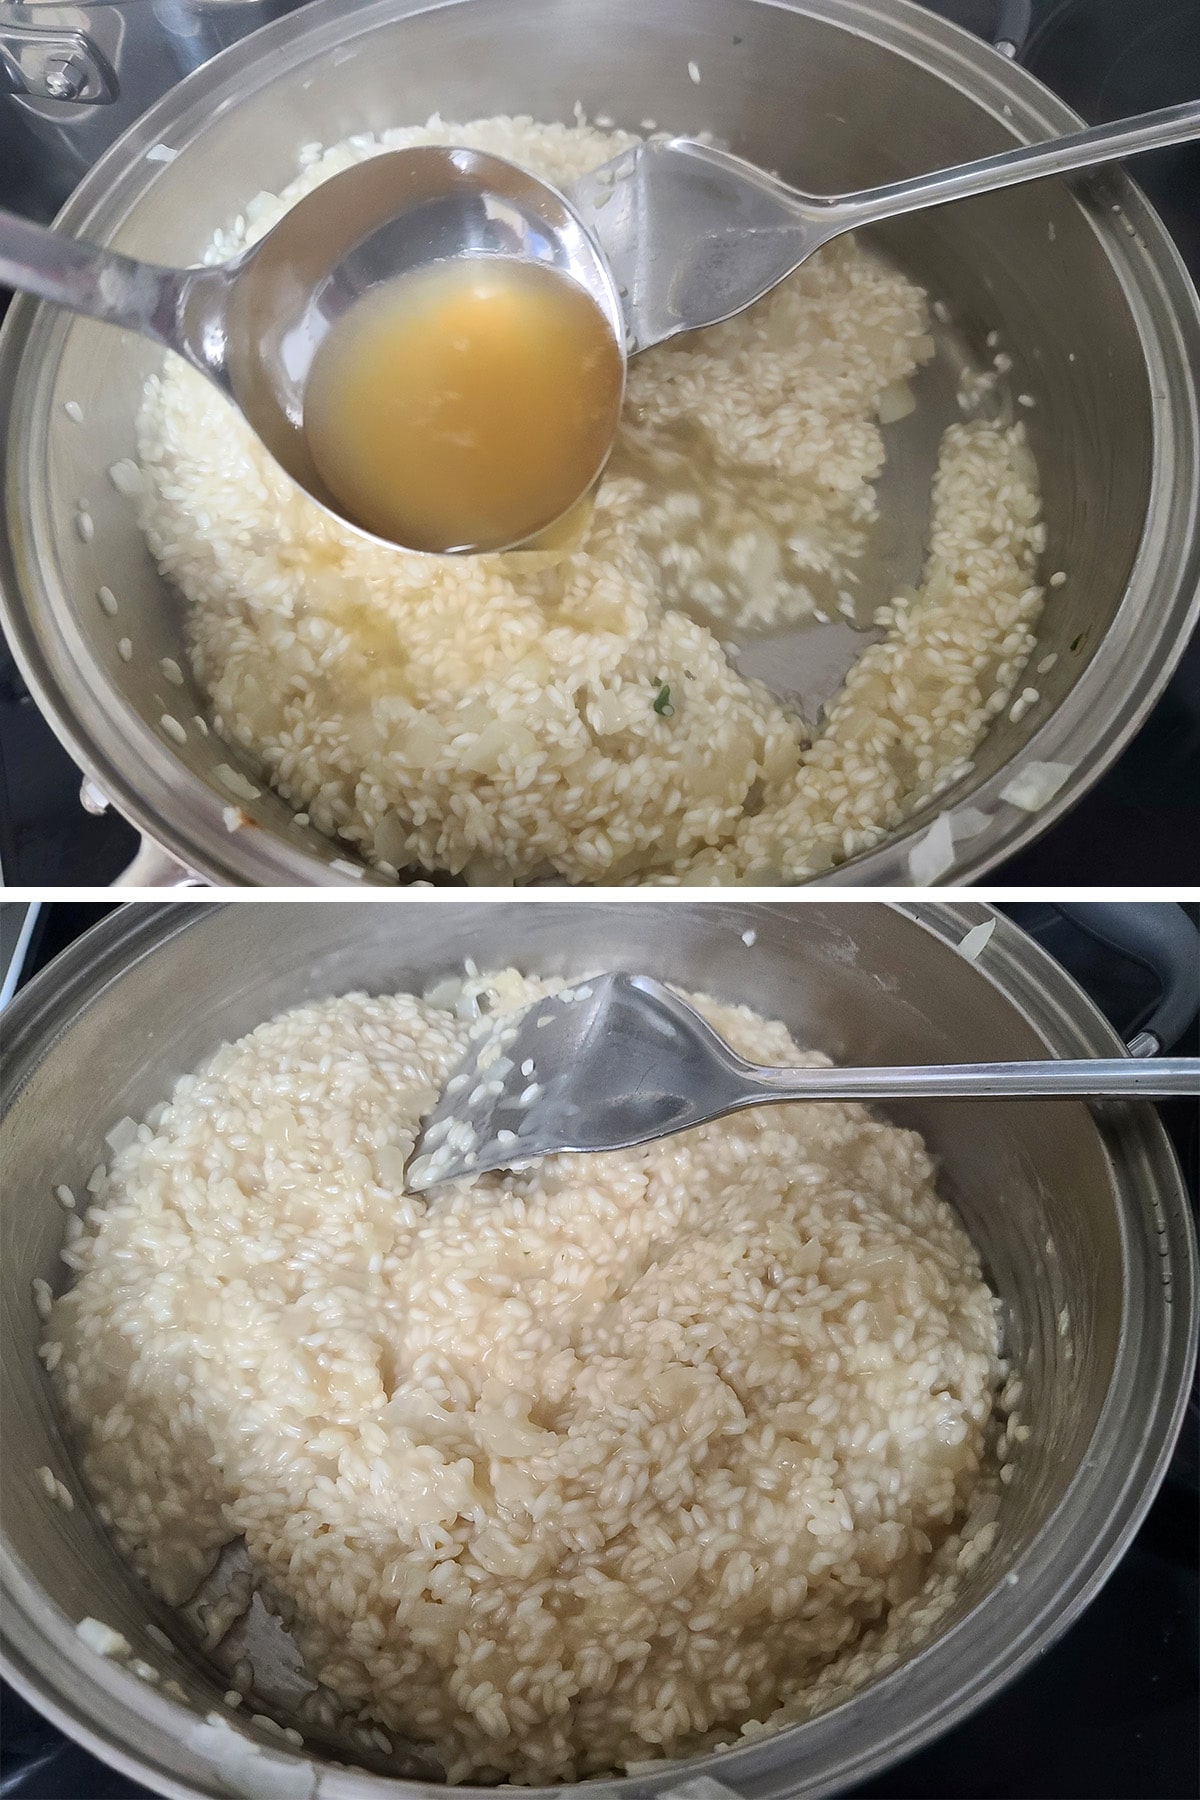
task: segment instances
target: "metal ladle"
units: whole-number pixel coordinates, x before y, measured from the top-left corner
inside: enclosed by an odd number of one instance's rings
[[[347,518],[318,476],[303,434],[303,392],[316,350],[333,323],[376,285],[435,262],[480,255],[538,259],[581,282],[604,313],[625,356],[687,331],[720,322],[747,308],[836,235],[908,212],[1091,166],[1200,136],[1200,102],[1191,102],[849,196],[815,197],[790,187],[736,157],[688,139],[655,140],[637,146],[574,184],[569,198],[502,158],[463,148],[427,146],[382,154],[335,175],[299,202],[260,242],[223,265],[177,270],[144,263],[0,213],[0,281],[98,319],[136,331],[177,352],[231,397],[274,457],[322,506]]]
[[[552,187],[503,158],[460,147],[421,146],[374,156],[329,178],[301,200],[257,243],[222,264],[178,269],[142,262],[0,212],[0,281],[104,322],[131,329],[176,352],[232,399],[274,458],[316,501],[369,538],[383,542],[348,515],[317,473],[303,430],[304,392],[317,349],[333,325],[371,290],[397,276],[460,258],[502,257],[545,264],[581,284],[600,308],[624,356],[624,326],[619,295],[600,249],[568,202]]]
[[[597,976],[542,1001],[482,1032],[426,1121],[407,1170],[407,1186],[414,1191],[563,1152],[613,1150],[637,1146],[752,1106],[789,1101],[987,1098],[1142,1098],[1200,1094],[1200,1058],[1122,1058],[911,1067],[761,1067],[738,1056],[686,1000],[652,977],[620,973]]]

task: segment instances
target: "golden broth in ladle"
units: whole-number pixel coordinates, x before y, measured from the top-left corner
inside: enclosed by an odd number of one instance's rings
[[[498,550],[521,542],[551,525],[587,490],[603,464],[617,429],[623,386],[622,355],[605,314],[581,285],[546,265],[486,256],[437,264],[376,287],[335,323],[316,353],[304,397],[303,429],[318,473],[342,508],[365,528],[409,548],[431,552]]]

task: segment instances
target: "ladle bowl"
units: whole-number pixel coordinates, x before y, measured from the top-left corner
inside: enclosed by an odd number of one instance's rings
[[[386,543],[345,510],[317,471],[304,431],[304,393],[316,353],[333,326],[370,291],[398,276],[461,259],[499,258],[540,263],[579,283],[601,311],[626,362],[623,307],[604,254],[571,205],[555,188],[506,159],[463,147],[419,146],[375,156],[333,176],[300,200],[264,237],[227,262],[178,270],[141,262],[6,215],[0,216],[0,278],[79,312],[135,330],[181,355],[234,402],[275,459],[318,503],[364,535]],[[548,518],[530,542],[539,543],[558,521]]]

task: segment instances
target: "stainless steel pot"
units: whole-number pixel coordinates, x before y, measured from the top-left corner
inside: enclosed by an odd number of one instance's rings
[[[964,905],[623,903],[580,899],[575,902],[132,906],[110,916],[17,996],[6,1017],[3,1360],[8,1388],[2,1550],[4,1674],[63,1729],[140,1782],[179,1799],[226,1792],[193,1732],[228,1683],[120,1562],[79,1488],[35,1347],[40,1327],[29,1289],[35,1275],[57,1284],[63,1221],[53,1186],[82,1188],[114,1121],[164,1099],[175,1076],[279,1008],[351,989],[418,988],[474,956],[479,965],[574,973],[606,963],[639,964],[784,1018],[801,1038],[844,1060],[878,1061],[1119,1054],[1119,1039],[1056,963],[1002,917],[977,964],[954,947],[987,909]],[[1032,1429],[1002,1502],[999,1539],[934,1637],[894,1671],[824,1717],[738,1749],[613,1784],[633,1800],[705,1773],[745,1800],[821,1795],[848,1787],[949,1725],[1014,1676],[1077,1616],[1121,1554],[1155,1493],[1181,1419],[1196,1334],[1196,1256],[1186,1199],[1166,1135],[1150,1106],[964,1102],[889,1109],[925,1133],[1006,1306],[1008,1347],[1028,1382],[1021,1409]],[[416,1794],[423,1785],[320,1764],[319,1784],[306,1783],[304,1757],[245,1722],[266,1757],[292,1762],[294,1787],[234,1784],[234,1792],[357,1800]],[[87,1614],[108,1622],[187,1693],[185,1705],[83,1648],[72,1628]],[[77,1504],[70,1514],[47,1502],[35,1471],[45,1464],[73,1486]],[[173,1635],[173,1653],[150,1640],[148,1623]]]
[[[97,165],[62,212],[61,225],[136,254],[186,263],[259,188],[277,189],[295,170],[300,145],[428,115],[462,117],[503,110],[569,120],[574,102],[634,127],[648,115],[687,132],[710,128],[739,152],[815,189],[849,190],[1074,127],[1075,115],[1030,77],[980,41],[899,0],[808,0],[800,7],[749,0],[551,0],[468,0],[425,7],[422,0],[318,0],[228,50],[166,95]],[[1018,357],[1014,380],[1038,399],[1028,423],[1043,472],[1049,536],[1045,567],[1071,571],[1047,604],[1040,651],[1057,659],[1039,683],[1043,699],[1017,723],[999,721],[958,793],[992,816],[986,829],[962,844],[949,880],[970,880],[1016,849],[1076,800],[1130,738],[1163,685],[1200,606],[1200,428],[1193,372],[1200,364],[1200,308],[1180,261],[1154,213],[1122,174],[1100,174],[1073,190],[1045,183],[894,223],[879,239],[953,309],[958,355],[984,358],[986,332],[997,327]],[[126,502],[107,480],[108,466],[130,453],[140,387],[158,354],[147,345],[18,299],[0,341],[0,431],[7,443],[9,544],[0,563],[5,628],[23,672],[54,728],[101,793],[188,868],[218,883],[339,884],[345,849],[291,825],[290,809],[268,794],[250,808],[257,829],[225,830],[228,793],[214,773],[231,752],[191,723],[204,698],[163,683],[162,658],[184,664],[182,607],[156,573]],[[1074,772],[1049,806],[1032,816],[999,799],[1016,756],[1069,764]],[[928,817],[830,876],[841,883],[908,883],[907,851]],[[955,411],[952,378],[919,417],[933,436]],[[85,497],[96,529],[84,544],[72,524]],[[120,597],[115,620],[95,604],[101,583]],[[182,748],[163,732],[164,712],[187,724]],[[145,158],[160,143],[179,153],[172,164]],[[82,425],[63,411],[68,400],[83,408]]]

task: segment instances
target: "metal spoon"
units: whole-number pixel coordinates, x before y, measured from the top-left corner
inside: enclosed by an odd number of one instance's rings
[[[463,148],[424,146],[374,156],[330,178],[296,204],[262,240],[222,265],[175,269],[138,261],[0,211],[0,285],[8,284],[96,319],[130,329],[178,353],[234,401],[272,455],[322,506],[372,538],[329,492],[314,465],[302,429],[304,390],[316,351],[332,325],[372,288],[395,277],[456,258],[502,257],[544,263],[582,284],[605,315],[624,357],[624,330],[620,299],[601,251],[568,202],[556,190],[506,159]],[[545,542],[551,521],[532,543]]]
[[[566,1151],[609,1151],[643,1144],[751,1106],[787,1101],[988,1098],[1143,1098],[1200,1093],[1200,1058],[1124,1058],[913,1067],[843,1068],[767,1068],[748,1063],[735,1053],[685,1000],[652,977],[619,973],[596,977],[482,1033],[426,1121],[407,1170],[407,1186],[413,1191]]]
[[[0,213],[0,282],[140,333],[181,354],[234,401],[279,463],[325,508],[347,519],[314,467],[302,430],[304,388],[316,350],[332,323],[377,284],[437,261],[484,255],[535,258],[575,278],[591,293],[627,354],[743,311],[837,234],[902,213],[1089,166],[1200,135],[1199,101],[850,196],[822,198],[802,194],[732,155],[682,138],[640,145],[573,185],[570,199],[504,159],[462,148],[418,147],[370,158],[331,178],[297,204],[262,241],[223,265],[179,270],[143,263]]]
[[[818,197],[789,186],[731,154],[685,138],[657,139],[637,146],[571,186],[570,198],[599,240],[622,292],[631,355],[684,332],[721,322],[748,308],[835,236],[901,215],[1045,177],[1062,175],[1200,136],[1200,101],[1193,101],[850,195]]]

